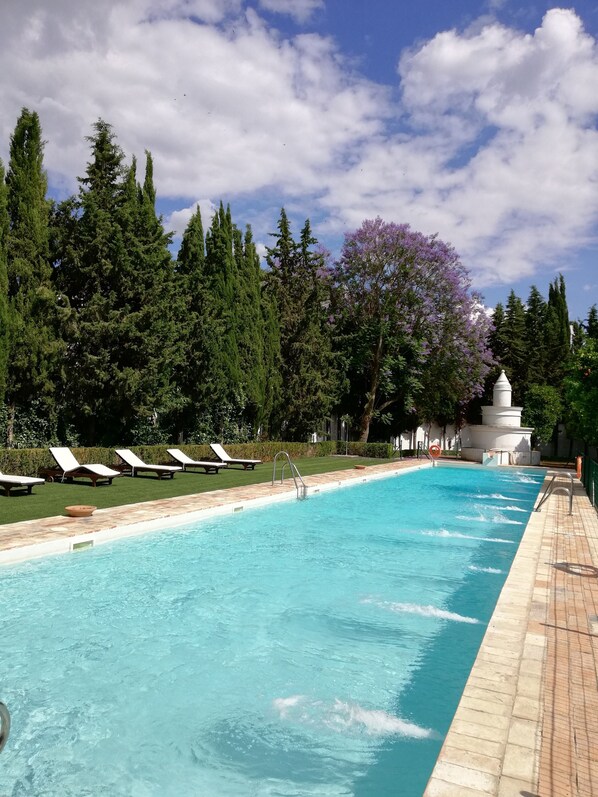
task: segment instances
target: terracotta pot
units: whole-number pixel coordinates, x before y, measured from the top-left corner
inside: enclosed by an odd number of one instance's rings
[[[75,505],[64,507],[69,517],[90,517],[97,508],[96,506],[86,505]]]

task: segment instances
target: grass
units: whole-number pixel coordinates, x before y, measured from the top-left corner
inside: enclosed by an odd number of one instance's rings
[[[80,479],[73,483],[47,483],[34,488],[31,495],[15,492],[9,497],[0,494],[0,525],[29,520],[65,515],[65,506],[81,504],[91,504],[101,508],[105,508],[192,494],[271,481],[272,475],[272,462],[266,462],[256,467],[254,471],[244,471],[239,468],[224,469],[218,474],[206,474],[202,472],[180,472],[172,479],[158,479],[155,475],[145,474],[133,478],[126,476],[115,478],[112,485],[99,485],[93,488],[89,479]],[[355,457],[346,458],[337,456],[297,459],[296,463],[302,476],[352,468],[356,465],[370,465],[381,464],[390,460]]]

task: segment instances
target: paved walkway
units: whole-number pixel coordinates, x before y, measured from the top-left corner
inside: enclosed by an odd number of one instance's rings
[[[533,513],[481,646],[454,719],[425,792],[426,797],[598,797],[598,518],[580,484],[576,482],[573,515],[568,515],[568,502],[562,494],[551,497],[539,513]],[[80,519],[61,517],[0,526],[0,563],[68,549],[74,543],[135,533],[144,523],[206,509],[232,511],[250,500],[280,498],[295,494],[288,482],[285,486],[255,485],[97,511],[92,518]],[[304,479],[312,491],[358,479],[414,466],[413,460],[313,476]]]

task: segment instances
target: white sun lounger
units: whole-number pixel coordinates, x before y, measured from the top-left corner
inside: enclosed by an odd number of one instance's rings
[[[128,449],[116,449],[116,453],[123,461],[127,465],[131,468],[131,474],[133,477],[142,471],[154,473],[160,478],[167,477],[173,478],[175,473],[184,470],[179,466],[157,465],[146,464],[138,456]]]
[[[216,456],[224,463],[228,465],[237,464],[242,465],[244,469],[254,469],[256,464],[260,464],[262,460],[248,459],[236,459],[230,457],[219,443],[211,443],[210,447]]]
[[[10,496],[10,489],[26,489],[28,494],[31,494],[33,486],[44,484],[44,479],[40,478],[23,476],[11,475],[3,474],[0,470],[0,486],[4,489],[6,496]]]
[[[58,465],[58,469],[56,473],[51,475],[58,475],[62,481],[69,478],[80,477],[91,478],[94,488],[99,480],[106,481],[111,484],[113,478],[120,476],[121,472],[108,467],[102,464],[80,464],[68,447],[51,447],[49,450]]]
[[[178,448],[167,449],[167,451],[171,457],[181,465],[184,471],[191,467],[196,467],[203,468],[206,473],[218,473],[223,468],[227,467],[226,463],[211,461],[202,461],[194,460]]]

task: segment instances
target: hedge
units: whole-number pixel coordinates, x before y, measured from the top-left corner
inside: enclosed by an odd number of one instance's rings
[[[337,442],[303,443],[270,441],[238,444],[226,444],[226,451],[234,458],[248,458],[271,462],[280,450],[286,451],[292,459],[330,456],[337,453]],[[41,469],[57,466],[48,449],[9,449],[1,448],[0,453],[0,472],[18,475],[37,476]],[[81,464],[92,463],[99,463],[109,466],[119,463],[114,448],[74,448],[70,449]],[[140,458],[149,463],[174,463],[166,450],[174,445],[132,446],[131,448]],[[349,446],[361,447],[359,451],[350,449],[350,453],[371,457],[385,457],[390,455],[386,453],[387,447],[382,444],[364,444],[356,443]],[[208,444],[203,445],[181,445],[181,449],[194,459],[216,459]],[[339,449],[339,453],[344,453],[344,444]]]
[[[381,458],[390,459],[393,455],[393,445],[389,443],[350,442],[347,444],[342,441],[336,441],[337,453],[342,454],[348,453],[350,455],[371,458]]]

